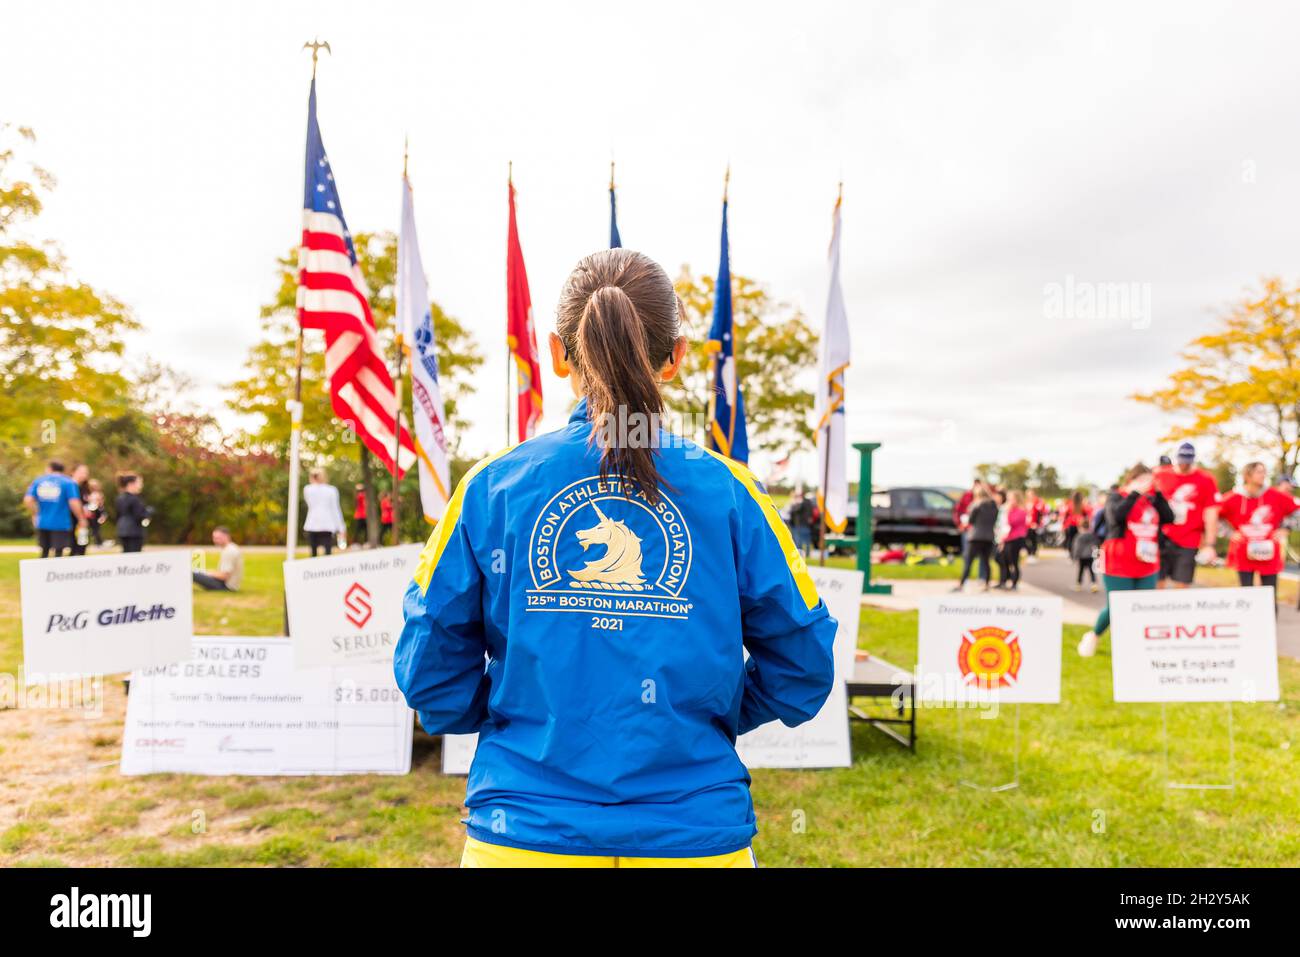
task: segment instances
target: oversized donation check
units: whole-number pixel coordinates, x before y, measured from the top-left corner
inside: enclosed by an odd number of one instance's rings
[[[134,672],[131,682],[120,770],[127,775],[166,772],[203,774],[290,775],[370,773],[406,774],[410,769],[413,717],[395,683],[391,664],[363,664],[295,670],[293,648],[286,638],[195,637],[193,660]]]

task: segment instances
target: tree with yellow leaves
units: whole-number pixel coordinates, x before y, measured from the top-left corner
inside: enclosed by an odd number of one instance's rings
[[[1288,473],[1295,470],[1300,449],[1300,287],[1271,276],[1263,280],[1261,293],[1246,296],[1222,317],[1218,331],[1194,339],[1181,355],[1188,365],[1172,374],[1166,387],[1132,397],[1179,416],[1180,422],[1163,437],[1169,441],[1208,435],[1218,441],[1222,453],[1262,454]]]
[[[800,385],[801,379],[816,367],[818,336],[797,307],[776,300],[761,282],[732,273],[732,299],[737,377],[742,384],[751,449],[782,453],[812,448],[812,429],[808,419],[813,403],[813,393]],[[715,276],[696,274],[684,265],[674,284],[687,316],[684,332],[698,343],[686,356],[677,378],[662,387],[666,406],[677,413],[699,413],[701,424],[712,386],[712,357],[703,347],[714,304]],[[702,431],[690,437],[703,442]]]

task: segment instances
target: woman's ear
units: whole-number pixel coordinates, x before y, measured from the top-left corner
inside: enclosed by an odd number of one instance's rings
[[[570,375],[571,369],[563,342],[557,334],[553,332],[549,334],[549,347],[553,362],[553,371],[558,378],[566,378]]]
[[[680,336],[675,342],[669,359],[659,373],[663,382],[671,381],[676,376],[689,348],[689,340],[684,336]]]

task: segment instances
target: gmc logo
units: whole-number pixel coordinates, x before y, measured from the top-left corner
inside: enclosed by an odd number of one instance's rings
[[[1145,640],[1181,639],[1233,639],[1240,638],[1239,625],[1234,623],[1218,623],[1209,625],[1184,626],[1152,625],[1146,626],[1143,633]]]
[[[372,606],[370,602],[371,594],[367,589],[358,582],[354,582],[344,595],[345,618],[357,628],[363,627],[369,620],[372,614]]]

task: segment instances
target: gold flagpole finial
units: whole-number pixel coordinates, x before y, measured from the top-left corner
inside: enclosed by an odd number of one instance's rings
[[[315,79],[318,56],[319,51],[323,49],[332,55],[332,51],[327,41],[319,41],[318,38],[308,43],[304,43],[302,49],[310,49],[312,56],[312,79]]]
[[[508,160],[508,185],[512,187],[513,181],[513,162]]]
[[[611,160],[610,165],[610,178],[609,187],[611,191],[615,189],[615,164],[614,160]]]
[[[723,201],[725,204],[728,200],[730,173],[730,163],[728,162],[724,176],[724,188]]]
[[[842,202],[843,190],[843,181],[841,180],[838,185],[837,200],[837,204]]]
[[[403,168],[403,178],[407,178],[409,151],[409,135],[404,135]]]

